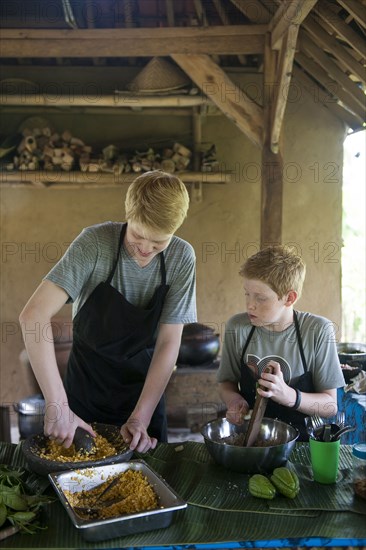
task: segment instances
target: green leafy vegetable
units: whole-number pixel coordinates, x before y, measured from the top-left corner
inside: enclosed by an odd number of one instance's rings
[[[55,500],[55,498],[39,494],[48,486],[36,479],[33,474],[28,474],[25,470],[16,468],[11,468],[7,465],[0,465],[0,527],[4,525],[7,521],[13,526],[18,528],[20,532],[34,534],[37,530],[43,529],[38,520],[38,513],[41,507]],[[28,494],[31,489],[34,494]]]
[[[0,503],[0,527],[5,523],[7,516],[7,510],[6,506],[2,503]]]

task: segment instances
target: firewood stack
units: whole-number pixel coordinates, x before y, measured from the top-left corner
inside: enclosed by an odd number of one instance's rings
[[[52,133],[51,128],[44,128],[24,129],[22,133],[23,138],[17,149],[17,154],[7,166],[7,170],[32,170],[63,171],[80,170],[84,172],[99,172],[112,173],[117,175],[130,172],[139,173],[157,169],[170,173],[188,170],[191,162],[192,151],[180,143],[176,143],[170,148],[164,148],[161,152],[149,147],[146,151],[136,151],[132,154],[123,153],[114,145],[109,145],[103,149],[101,155],[92,154],[92,148],[66,130],[62,134]]]
[[[179,143],[175,143],[172,148],[166,148],[159,152],[150,147],[145,151],[136,151],[130,155],[120,152],[116,146],[110,145],[104,148],[102,152],[104,158],[97,158],[93,159],[87,156],[80,157],[80,167],[82,171],[100,172],[113,173],[117,175],[130,172],[139,173],[157,169],[170,173],[187,170],[191,162],[192,152],[186,147]]]
[[[66,130],[62,134],[54,133],[47,127],[44,128],[24,129],[22,133],[23,138],[17,149],[17,155],[13,157],[13,162],[7,165],[8,170],[18,169],[19,170],[58,170],[69,171],[73,169],[78,169],[78,159],[83,155],[90,155],[92,148],[86,145],[82,140],[73,136],[70,132]]]

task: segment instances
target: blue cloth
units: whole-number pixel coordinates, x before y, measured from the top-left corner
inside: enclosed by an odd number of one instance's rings
[[[353,432],[349,432],[344,434],[341,439],[342,444],[352,444],[360,442],[366,442],[366,395],[363,395],[352,392],[345,392],[343,388],[338,388],[337,392],[338,404],[338,411],[345,411],[346,423],[352,425],[356,426],[356,430]]]

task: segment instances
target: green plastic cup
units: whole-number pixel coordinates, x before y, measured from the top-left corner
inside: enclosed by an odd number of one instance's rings
[[[314,481],[325,484],[331,484],[336,482],[338,473],[340,445],[340,439],[335,441],[329,442],[318,441],[313,439],[309,439],[310,449],[311,463]]]

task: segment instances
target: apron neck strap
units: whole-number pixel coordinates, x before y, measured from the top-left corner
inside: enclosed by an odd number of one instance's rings
[[[299,325],[297,313],[294,309],[293,314],[293,316],[295,327],[300,353],[303,366],[305,374],[307,371],[307,365],[304,353],[301,335]]]
[[[240,364],[242,364],[244,360],[245,354],[246,351],[250,342],[256,327],[253,325],[248,336],[245,344],[242,351],[240,362]]]
[[[166,273],[165,262],[164,253],[163,251],[159,253],[160,261],[161,280],[162,285],[166,286]]]
[[[124,237],[126,232],[127,227],[127,223],[126,223],[122,225],[122,226],[119,239],[117,256],[115,260],[114,264],[106,282],[108,284],[110,284],[113,278],[118,262],[120,255]]]
[[[301,335],[299,325],[297,313],[294,309],[293,316],[298,344],[302,363],[305,374],[307,371],[307,365],[304,353]],[[242,351],[240,362],[241,365],[244,360],[245,354],[252,337],[255,330],[255,326],[252,327]]]

